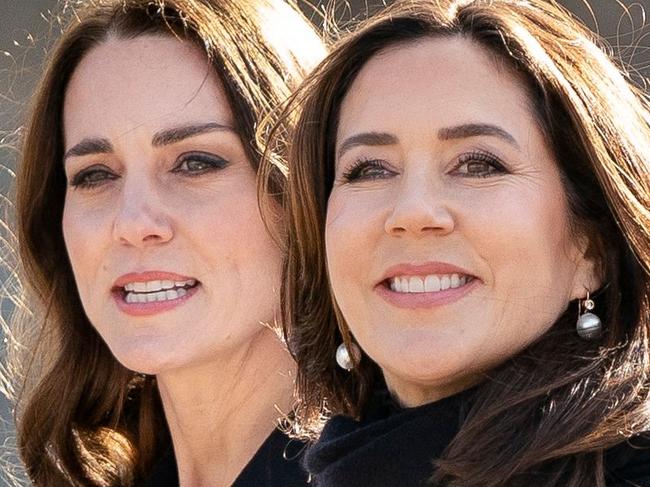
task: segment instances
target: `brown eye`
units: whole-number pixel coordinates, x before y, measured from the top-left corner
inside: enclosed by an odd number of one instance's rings
[[[496,175],[503,174],[507,172],[505,168],[498,158],[490,154],[482,152],[474,152],[469,154],[465,154],[460,157],[454,172],[464,177],[488,177]]]
[[[104,166],[93,166],[77,173],[72,179],[70,185],[75,188],[87,189],[99,186],[109,181],[117,179],[119,176],[114,173]]]
[[[172,171],[176,173],[184,173],[190,175],[196,175],[215,170],[219,170],[225,168],[229,163],[224,159],[214,155],[206,153],[188,153],[182,155],[177,164]]]
[[[388,168],[384,162],[380,160],[358,160],[343,174],[342,179],[347,182],[361,181],[366,180],[382,179],[393,176],[395,172]]]

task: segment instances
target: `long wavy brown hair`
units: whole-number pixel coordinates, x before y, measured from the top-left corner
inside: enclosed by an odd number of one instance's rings
[[[350,345],[351,335],[330,291],[325,255],[324,224],[334,171],[336,134],[341,105],[353,81],[368,60],[384,50],[428,38],[463,36],[485,49],[517,73],[526,86],[539,123],[558,161],[574,230],[589,237],[589,255],[595,257],[606,284],[598,293],[596,311],[605,325],[605,336],[598,342],[582,341],[575,332],[578,304],[572,301],[547,333],[521,353],[487,373],[462,428],[437,463],[434,485],[473,487],[520,486],[605,487],[604,450],[650,428],[649,386],[650,356],[650,104],[647,96],[631,82],[624,68],[608,58],[595,35],[555,2],[540,0],[400,0],[343,37],[282,110],[283,117],[297,116],[296,128],[288,135],[276,130],[270,147],[289,148],[289,166],[279,168],[290,175],[284,201],[289,235],[284,269],[283,318],[287,342],[298,365],[297,390],[301,400],[297,413],[298,433],[315,433],[326,411],[359,417],[381,376],[377,365],[364,354],[350,373],[338,368],[334,359],[337,346],[343,341]],[[277,170],[279,163],[269,158],[262,167],[265,174]]]
[[[262,150],[254,137],[258,122],[285,98],[325,53],[319,36],[294,3],[277,0],[96,0],[66,3],[60,11],[70,20],[49,58],[43,77],[34,95],[22,146],[22,153],[15,188],[17,234],[22,280],[27,299],[13,299],[17,306],[8,343],[10,389],[16,394],[18,448],[30,480],[37,486],[81,485],[86,486],[129,486],[144,478],[169,438],[155,379],[138,375],[118,363],[84,314],[65,248],[61,225],[66,185],[62,162],[64,148],[62,110],[66,86],[79,61],[95,46],[110,38],[129,39],[144,35],[172,36],[193,43],[206,55],[225,89],[245,150],[257,170]]]

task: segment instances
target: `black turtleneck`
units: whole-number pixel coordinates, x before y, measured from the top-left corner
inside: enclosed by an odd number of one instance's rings
[[[307,475],[301,464],[302,457],[305,447],[304,443],[290,438],[284,433],[276,428],[266,440],[233,483],[231,487],[308,487]],[[158,461],[148,479],[143,483],[141,487],[179,487],[179,481],[177,467],[172,448],[170,447],[166,454]]]
[[[319,440],[306,451],[304,463],[312,478],[312,486],[319,487],[413,487],[425,486],[434,473],[433,461],[441,455],[458,431],[468,411],[473,390],[463,392],[436,402],[413,408],[400,408],[391,398],[385,388],[374,395],[362,420],[358,421],[344,416],[335,416],[327,422]],[[641,437],[613,448],[605,453],[607,477],[606,482],[607,487],[650,487],[650,439]]]

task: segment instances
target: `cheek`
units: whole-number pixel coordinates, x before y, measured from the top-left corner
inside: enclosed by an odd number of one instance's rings
[[[497,295],[497,302],[503,302],[503,308],[500,312],[507,323],[528,323],[535,329],[543,329],[554,322],[567,305],[576,267],[575,249],[568,228],[568,214],[563,195],[552,187],[540,188],[533,194],[512,194],[499,199],[498,212],[482,212],[482,218],[473,226],[477,231],[475,240],[481,244],[476,246],[476,250],[488,264],[492,274],[494,291]]]
[[[93,322],[102,322],[97,318],[103,303],[101,290],[105,290],[105,283],[101,278],[109,262],[107,258],[107,247],[111,241],[110,218],[107,208],[98,208],[90,209],[84,205],[79,205],[66,199],[62,222],[62,230],[67,253],[71,265],[76,286],[84,309]]]
[[[560,256],[566,257],[568,237],[567,210],[562,193],[556,190],[555,185],[514,188],[509,187],[484,199],[477,198],[472,203],[472,207],[465,212],[472,221],[471,229],[476,231],[472,238],[481,244],[476,246],[479,253],[484,250],[492,255],[485,255],[488,261],[495,260],[503,265],[510,263],[514,267],[519,267],[520,271],[536,267],[545,270],[563,262],[565,258],[555,261]]]
[[[362,336],[364,324],[372,322],[371,315],[375,307],[370,302],[373,298],[373,273],[376,269],[377,258],[382,249],[381,241],[384,234],[383,223],[387,198],[375,193],[339,192],[333,191],[329,201],[325,232],[326,252],[328,273],[333,294],[353,334]]]
[[[351,281],[351,284],[359,280],[359,274],[365,267],[364,263],[368,260],[377,234],[376,230],[377,208],[368,208],[367,204],[362,205],[359,198],[354,198],[347,194],[333,190],[328,205],[325,232],[327,263],[332,282],[332,286],[336,289],[342,282]]]
[[[97,270],[103,249],[110,238],[111,229],[109,224],[110,216],[107,207],[90,208],[79,205],[73,200],[66,199],[62,222],[63,236],[72,267],[79,285],[85,283],[79,281],[91,271]]]
[[[249,307],[251,303],[266,303],[275,294],[280,282],[281,266],[282,260],[281,251],[267,231],[260,214],[253,185],[252,191],[244,191],[237,194],[225,194],[219,197],[213,197],[211,205],[195,212],[195,218],[185,220],[191,223],[191,239],[201,252],[208,264],[209,270],[204,278],[217,281],[230,288],[239,289],[238,293],[250,296]]]

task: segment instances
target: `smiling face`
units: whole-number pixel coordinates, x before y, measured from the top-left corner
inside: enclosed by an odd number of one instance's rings
[[[329,273],[335,298],[358,344],[382,369],[390,389],[407,405],[431,401],[465,388],[479,380],[480,374],[517,353],[545,332],[573,300],[586,294],[585,287],[595,288],[592,264],[583,257],[584,244],[571,232],[566,200],[558,167],[531,110],[523,83],[479,46],[462,38],[430,39],[392,48],[367,61],[342,103],[336,145],[335,181],[329,200],[326,227],[326,244]]]
[[[262,223],[256,197],[256,176],[236,131],[233,116],[220,81],[198,49],[171,37],[142,36],[131,40],[109,40],[90,51],[77,67],[67,89],[64,108],[66,195],[63,222],[64,237],[84,310],[117,359],[131,369],[152,373],[209,361],[249,344],[258,334],[271,332],[260,323],[274,320],[281,255]]]

